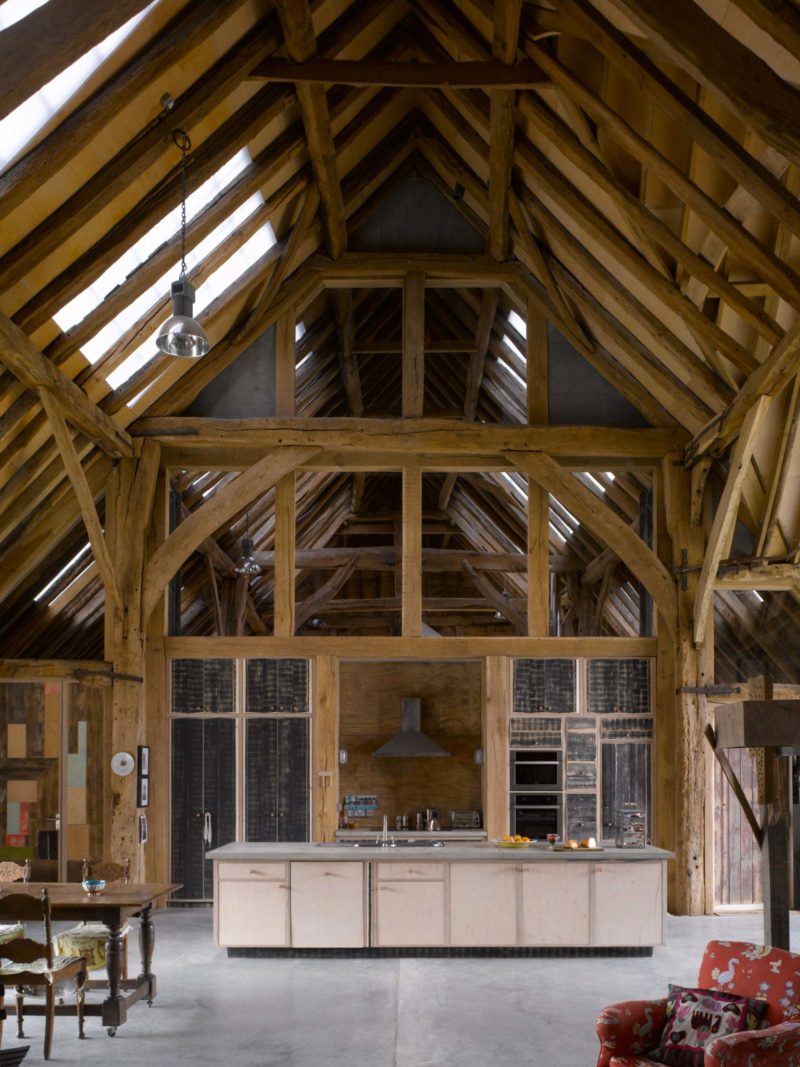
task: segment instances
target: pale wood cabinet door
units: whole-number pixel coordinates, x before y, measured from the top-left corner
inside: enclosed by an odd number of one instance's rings
[[[291,866],[291,943],[293,947],[365,947],[364,866],[361,862],[293,862]]]
[[[662,863],[637,862],[597,863],[595,867],[592,915],[592,944],[599,946],[647,946],[663,943],[663,906]]]
[[[287,947],[289,930],[289,888],[286,881],[253,881],[219,881],[218,886],[218,944],[227,947]]]
[[[436,881],[415,882],[409,881],[394,881],[390,882],[378,882],[375,888],[375,944],[385,947],[441,946],[445,944],[445,915],[444,882]]]
[[[590,869],[588,863],[569,861],[550,861],[546,862],[523,864],[521,879],[522,888],[521,901],[520,944],[524,946],[584,946],[589,944]]]
[[[449,914],[450,918],[450,944],[456,946],[514,946],[517,938],[517,865],[509,863],[451,863],[450,870]]]

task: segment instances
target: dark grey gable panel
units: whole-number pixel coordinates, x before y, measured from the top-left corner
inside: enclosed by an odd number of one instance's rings
[[[275,415],[275,330],[274,325],[265,331],[226,368],[208,384],[182,414],[195,416],[233,419],[269,417]]]
[[[625,427],[645,427],[649,424],[641,413],[591,366],[550,323],[548,329],[549,353],[549,422],[554,425],[595,425]]]
[[[366,252],[443,252],[469,254],[484,254],[485,242],[463,217],[452,203],[447,200],[430,181],[420,176],[411,176],[398,184],[379,204],[373,212],[352,235],[349,245],[351,251]]]

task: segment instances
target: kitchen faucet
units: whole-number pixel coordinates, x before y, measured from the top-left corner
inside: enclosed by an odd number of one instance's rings
[[[388,831],[388,816],[384,814],[383,818],[382,831],[378,835],[376,839],[376,845],[380,845],[382,847],[395,847],[396,843],[393,835],[390,835]]]

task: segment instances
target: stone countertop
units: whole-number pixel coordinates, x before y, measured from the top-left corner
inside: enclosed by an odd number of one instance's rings
[[[622,861],[626,862],[665,861],[674,858],[674,853],[655,847],[619,849],[612,845],[595,850],[554,850],[545,844],[531,846],[527,848],[500,848],[487,843],[452,843],[437,847],[386,847],[373,845],[356,847],[342,843],[293,843],[239,842],[225,845],[209,851],[205,855],[215,861],[246,862],[269,861],[353,861],[454,862],[511,862],[596,861]]]
[[[398,831],[389,829],[389,834],[394,837],[397,842],[412,840],[441,840],[445,843],[458,842],[485,842],[487,838],[486,830],[458,830],[422,831],[410,830]],[[337,840],[359,840],[370,837],[375,837],[382,832],[380,828],[361,828],[357,829],[337,830],[335,835]]]

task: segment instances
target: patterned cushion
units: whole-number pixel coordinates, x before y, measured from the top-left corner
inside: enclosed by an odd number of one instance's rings
[[[79,957],[55,957],[52,969],[47,967],[47,962],[44,958],[27,963],[18,963],[5,959],[0,959],[0,977],[6,977],[13,978],[14,975],[26,972],[30,973],[39,974],[46,978],[55,971],[74,962]]]
[[[9,924],[0,924],[0,945],[8,943],[9,941],[16,940],[24,936],[24,925],[20,922]]]
[[[669,985],[670,994],[666,1021],[659,1046],[650,1055],[655,1062],[681,1067],[703,1067],[705,1050],[709,1043],[716,1038],[755,1029],[760,1025],[767,1005],[763,1002],[719,991]]]
[[[106,968],[106,945],[108,934],[108,928],[98,921],[90,923],[81,923],[76,926],[56,935],[53,940],[56,951],[63,954],[83,957],[86,961],[89,971]],[[127,936],[130,928],[127,922],[122,929],[123,936]]]

